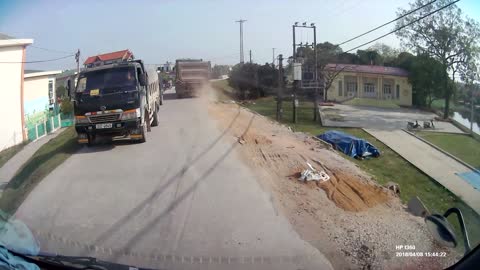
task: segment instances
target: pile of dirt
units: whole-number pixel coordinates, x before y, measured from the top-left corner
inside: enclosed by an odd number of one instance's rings
[[[239,137],[239,141],[243,141],[243,143],[253,143],[259,145],[264,145],[264,144],[268,145],[272,144],[272,141],[265,136],[261,135],[254,135],[251,133],[247,133]]]
[[[339,207],[348,211],[362,211],[374,206],[387,202],[391,196],[381,187],[364,182],[359,179],[341,172],[330,172],[330,181],[323,182],[318,184],[327,194],[328,198],[332,200]]]
[[[362,211],[380,204],[387,202],[391,198],[386,189],[365,181],[357,176],[345,173],[337,170],[333,171],[325,169],[325,172],[330,176],[330,180],[323,182],[311,181],[303,183],[312,189],[319,188],[324,190],[328,198],[334,202],[336,206],[346,211],[350,211],[355,212]],[[294,169],[295,172],[290,175],[289,179],[296,180],[300,177],[300,172],[302,168]]]

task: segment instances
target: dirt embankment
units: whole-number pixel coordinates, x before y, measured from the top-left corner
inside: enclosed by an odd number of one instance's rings
[[[218,120],[219,126],[241,144],[239,151],[245,162],[253,168],[263,188],[273,196],[275,205],[288,219],[299,234],[328,257],[336,269],[433,269],[443,268],[452,264],[459,256],[452,251],[444,249],[434,243],[427,231],[421,218],[410,215],[398,199],[386,189],[376,184],[369,175],[358,168],[355,164],[306,134],[293,132],[286,127],[232,103],[210,102],[209,107],[210,115]],[[414,245],[416,252],[447,251],[447,257],[441,258],[411,257],[398,257],[396,253],[396,245]],[[298,180],[299,172],[306,168],[307,161],[318,170],[324,170],[332,179],[322,183],[312,182],[305,183]]]

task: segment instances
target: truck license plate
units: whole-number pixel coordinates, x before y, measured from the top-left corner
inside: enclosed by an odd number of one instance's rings
[[[104,123],[100,124],[96,124],[96,129],[101,129],[112,128],[112,123]]]

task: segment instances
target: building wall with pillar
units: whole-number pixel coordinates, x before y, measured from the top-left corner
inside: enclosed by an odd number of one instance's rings
[[[374,66],[348,65],[342,65],[341,67],[327,72],[334,72],[338,73],[327,92],[327,100],[340,102],[355,98],[364,98],[375,99],[381,102],[387,100],[396,104],[404,106],[412,106],[412,87],[408,81],[408,73],[398,68]]]
[[[0,151],[20,143],[26,140],[26,134],[24,128],[24,109],[23,104],[24,70],[24,66],[26,50],[26,46],[33,43],[33,39],[20,39],[6,38],[0,40],[0,69],[0,89],[1,93],[0,104],[0,119],[1,123],[0,132]]]

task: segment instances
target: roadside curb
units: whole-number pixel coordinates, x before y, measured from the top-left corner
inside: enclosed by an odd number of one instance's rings
[[[401,130],[412,136],[416,138],[429,145],[437,150],[453,159],[472,170],[472,171],[477,173],[480,174],[480,171],[472,166],[463,161],[457,157],[445,151],[437,146],[426,140],[409,131],[408,131],[404,129]]]

